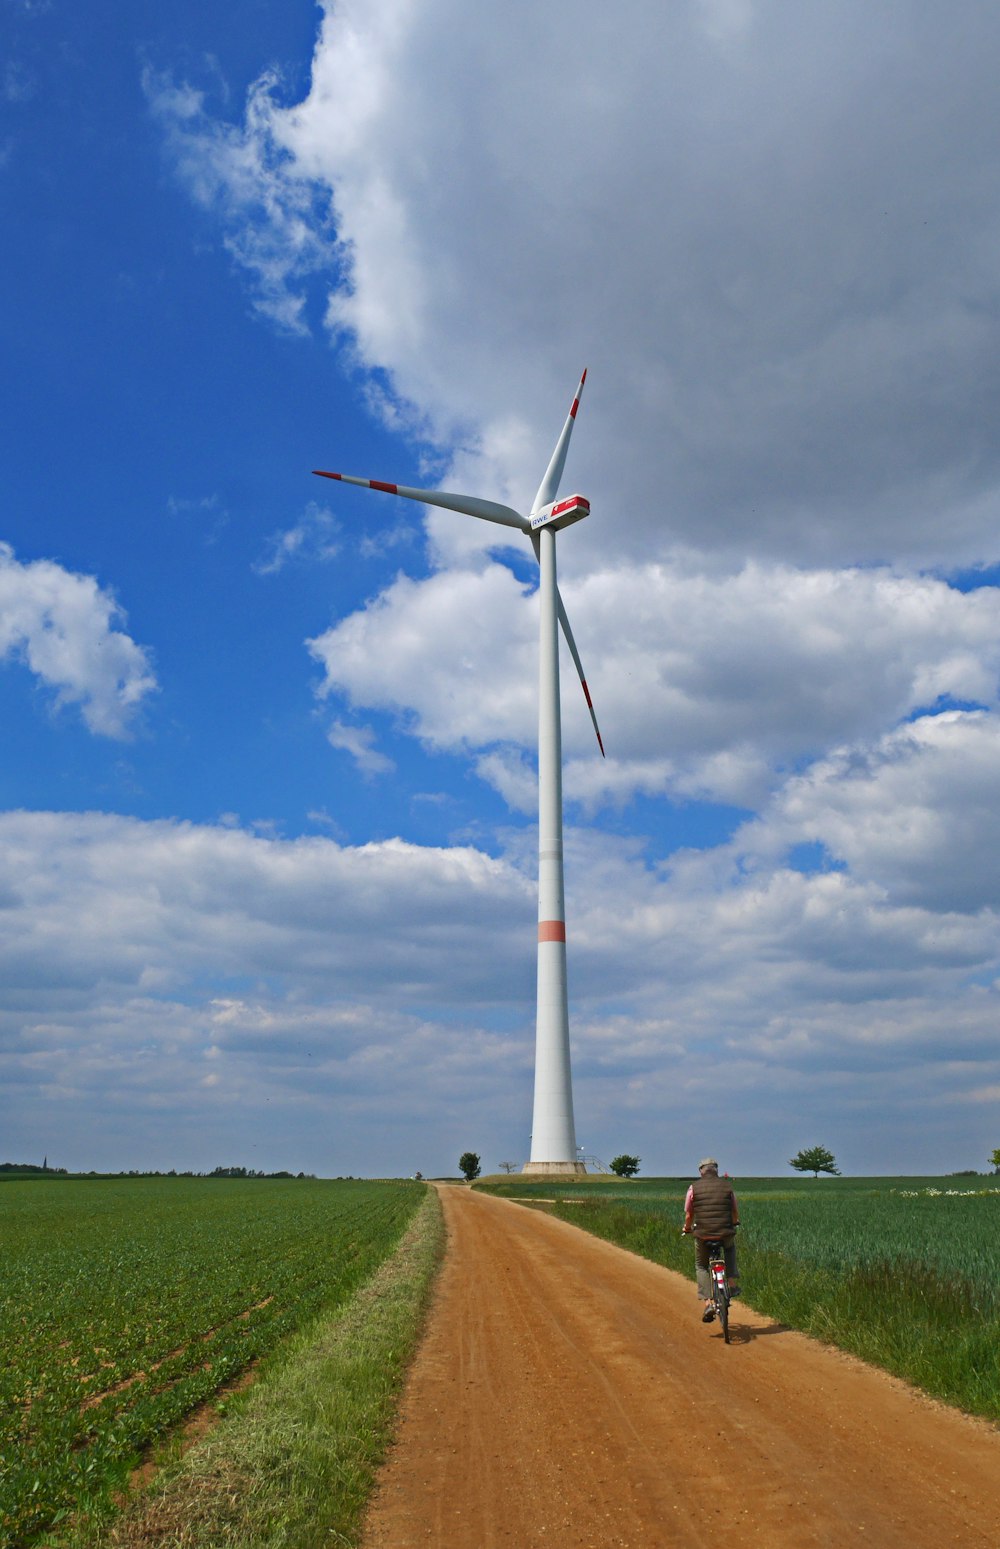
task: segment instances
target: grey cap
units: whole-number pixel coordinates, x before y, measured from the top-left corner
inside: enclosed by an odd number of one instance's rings
[[[699,1164],[699,1171],[703,1171],[707,1168],[714,1168],[717,1170],[719,1165],[716,1159],[711,1157],[709,1157],[702,1160]]]

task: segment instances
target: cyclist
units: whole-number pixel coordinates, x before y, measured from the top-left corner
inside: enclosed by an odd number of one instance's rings
[[[696,1241],[696,1269],[698,1294],[705,1303],[702,1321],[709,1324],[715,1316],[709,1272],[709,1241],[722,1242],[731,1297],[740,1295],[736,1255],[734,1229],[739,1223],[739,1212],[736,1197],[727,1179],[720,1178],[716,1159],[709,1157],[699,1162],[699,1178],[687,1189],[683,1234],[694,1234]]]

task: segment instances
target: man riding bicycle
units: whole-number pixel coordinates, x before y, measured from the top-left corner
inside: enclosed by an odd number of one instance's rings
[[[739,1212],[736,1197],[727,1180],[720,1179],[717,1160],[709,1157],[699,1163],[699,1178],[687,1189],[683,1234],[694,1234],[696,1241],[696,1269],[698,1294],[705,1304],[701,1321],[710,1323],[715,1315],[709,1271],[709,1244],[716,1241],[722,1244],[731,1297],[739,1295],[739,1286],[734,1232],[739,1223]]]

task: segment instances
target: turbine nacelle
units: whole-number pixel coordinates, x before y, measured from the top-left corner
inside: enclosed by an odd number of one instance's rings
[[[530,519],[530,530],[535,531],[544,526],[560,530],[586,517],[590,511],[590,502],[581,494],[575,494],[567,498],[548,503],[533,513]]]
[[[537,560],[541,563],[541,530],[559,531],[590,515],[590,502],[578,493],[562,499],[556,497],[587,373],[584,371],[562,430],[528,516],[496,501],[451,492],[426,490],[324,470],[312,470],[317,476],[402,497],[428,505],[450,510],[518,530],[529,537]],[[556,603],[559,623],[576,666],[602,756],[604,747],[580,658],[561,597],[556,588]]]

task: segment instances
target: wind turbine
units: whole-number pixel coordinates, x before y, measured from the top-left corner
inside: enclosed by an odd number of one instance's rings
[[[535,1082],[531,1153],[523,1172],[550,1175],[579,1174],[586,1170],[577,1153],[572,1095],[567,988],[563,850],[562,773],[558,630],[561,626],[577,670],[603,757],[604,748],[581,661],[557,585],[556,534],[590,514],[589,501],[577,493],[558,501],[556,497],[587,373],[585,370],[528,517],[508,506],[477,497],[427,490],[314,469],[316,475],[388,493],[517,529],[529,536],[540,568],[539,707],[538,943]]]

